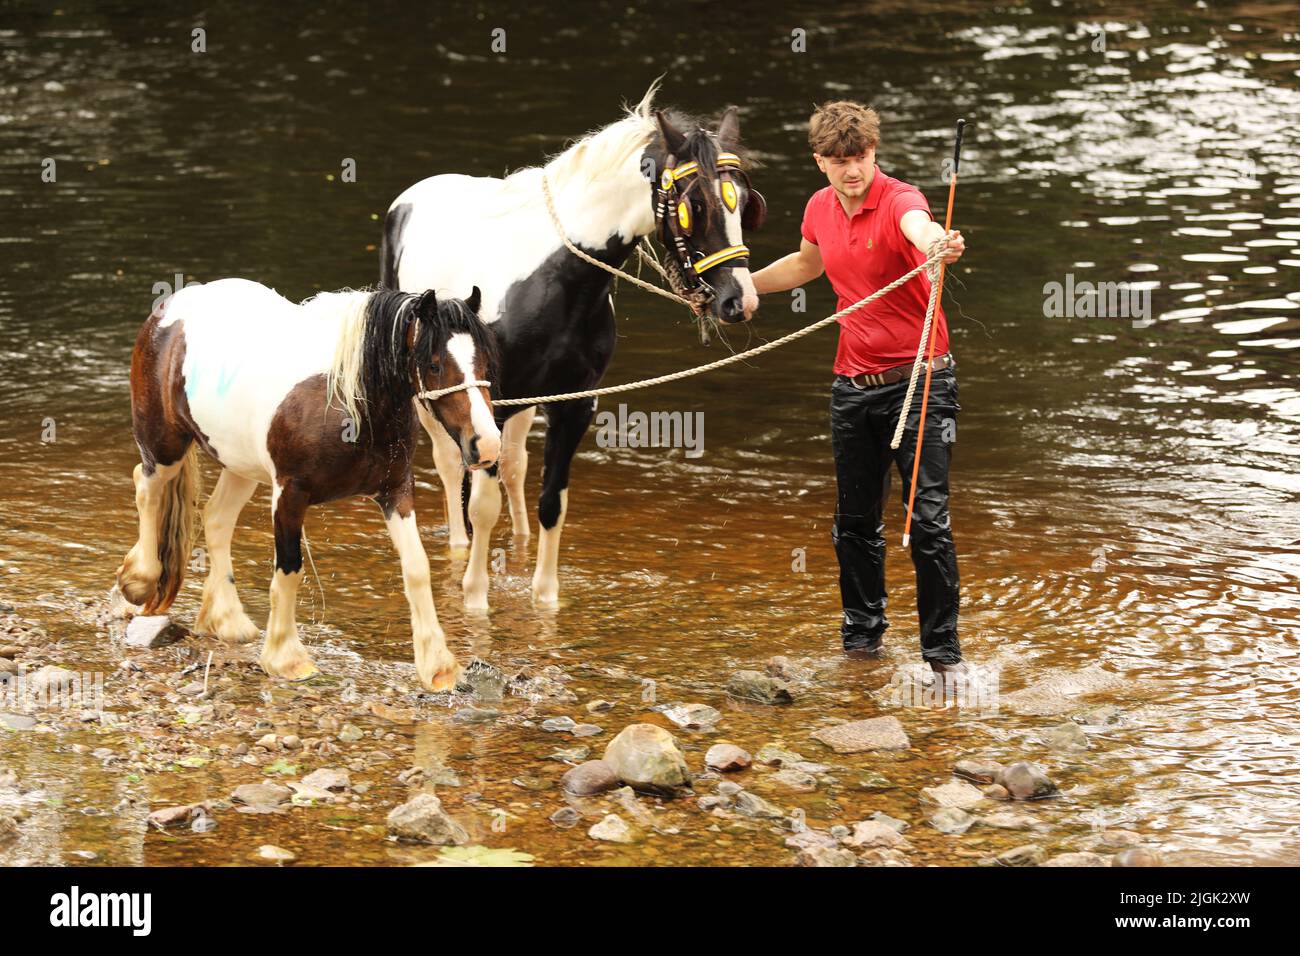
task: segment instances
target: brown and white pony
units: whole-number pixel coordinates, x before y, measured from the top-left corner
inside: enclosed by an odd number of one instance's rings
[[[372,497],[380,506],[400,559],[412,620],[417,674],[424,687],[435,691],[454,687],[457,664],[436,618],[427,557],[420,540],[413,505],[412,457],[417,447],[417,406],[435,418],[458,445],[465,467],[476,470],[495,464],[501,447],[486,382],[496,357],[492,333],[477,318],[480,294],[475,288],[468,301],[392,291],[323,293],[297,305],[254,281],[227,279],[182,289],[165,301],[145,322],[135,343],[131,375],[133,431],[142,458],[134,473],[140,536],[116,574],[122,594],[148,614],[166,612],[178,594],[189,558],[199,486],[198,448],[223,467],[203,515],[209,567],[195,629],[231,641],[251,641],[259,635],[235,591],[230,544],[238,515],[260,482],[271,485],[276,562],[270,589],[270,612],[260,664],[269,675],[302,680],[318,672],[297,634],[294,602],[303,571],[301,533],[308,506],[353,495]]]

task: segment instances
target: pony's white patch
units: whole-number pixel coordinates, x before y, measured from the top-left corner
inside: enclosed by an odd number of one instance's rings
[[[184,375],[185,391],[192,417],[226,467],[241,476],[269,484],[274,471],[265,440],[278,406],[296,385],[317,374],[329,375],[335,364],[337,349],[345,324],[350,325],[369,294],[362,292],[323,293],[298,306],[259,283],[234,278],[183,288],[170,298],[161,325],[182,324],[185,341]]]
[[[475,433],[479,440],[479,453],[484,459],[493,462],[497,460],[500,450],[500,432],[480,388],[475,387],[464,390],[470,403],[471,419]],[[456,333],[449,338],[446,348],[459,367],[464,381],[476,381],[475,366],[476,351],[471,335],[467,333]]]
[[[505,293],[516,282],[528,278],[562,245],[545,204],[540,180],[546,174],[558,216],[572,242],[601,249],[615,233],[628,242],[650,233],[654,227],[650,184],[641,170],[641,157],[656,132],[652,89],[624,118],[583,138],[541,168],[527,167],[503,179],[448,174],[431,177],[411,186],[393,201],[391,208],[408,203],[412,208],[400,241],[403,251],[397,275],[398,288],[413,293],[435,288],[466,299],[476,283],[482,291],[481,319],[489,323],[498,320]]]

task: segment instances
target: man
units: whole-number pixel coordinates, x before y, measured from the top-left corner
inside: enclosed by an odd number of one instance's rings
[[[930,290],[929,277],[924,274],[841,320],[831,399],[832,442],[837,474],[838,498],[832,537],[838,560],[843,611],[841,634],[846,652],[878,653],[887,627],[883,509],[893,463],[900,472],[906,504],[916,448],[921,396],[918,388],[899,450],[890,447],[918,347]],[[876,111],[850,101],[823,104],[810,118],[809,141],[815,162],[830,184],[813,195],[804,211],[801,248],[753,274],[758,294],[786,291],[826,274],[838,296],[837,311],[869,295],[924,261],[945,230],[931,218],[928,204],[917,188],[884,174],[875,163],[880,121]],[[965,675],[958,638],[959,578],[949,519],[948,474],[958,406],[957,387],[944,313],[936,306],[935,354],[911,532],[911,551],[916,573],[922,654],[944,684]],[[965,250],[961,233],[953,232],[944,262],[956,262]]]

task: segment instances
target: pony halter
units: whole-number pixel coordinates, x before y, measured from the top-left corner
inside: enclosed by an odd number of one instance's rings
[[[460,384],[435,390],[424,390],[417,393],[416,398],[423,400],[434,400],[449,394],[477,387],[489,388],[492,382],[484,380],[466,380]]]
[[[704,305],[716,296],[715,290],[703,279],[703,273],[725,262],[749,256],[750,250],[745,244],[729,246],[694,260],[686,241],[693,233],[695,224],[689,194],[701,181],[696,177],[700,170],[699,161],[692,160],[677,166],[671,156],[656,188],[655,216],[662,242],[672,255],[677,274],[668,276],[678,294]],[[741,179],[749,190],[750,200],[742,216],[742,228],[758,229],[765,217],[766,202],[750,184],[738,154],[723,151],[718,157],[716,168],[719,175],[721,198],[728,211],[736,211],[739,197],[733,175]],[[689,180],[684,187],[677,186],[682,180]]]

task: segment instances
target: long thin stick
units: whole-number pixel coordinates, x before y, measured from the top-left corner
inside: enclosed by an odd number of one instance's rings
[[[936,320],[931,326],[928,346],[923,393],[914,458],[902,544],[905,548],[910,543],[910,529],[913,517],[916,488],[922,449],[927,409],[938,323]],[[959,119],[956,125],[956,138],[953,164],[944,229],[945,236],[951,228],[961,149],[965,120]],[[942,288],[945,272],[944,264],[941,259],[938,265],[938,301],[941,305]]]

